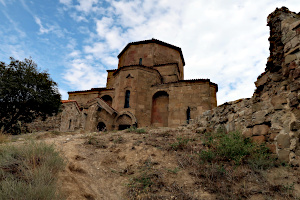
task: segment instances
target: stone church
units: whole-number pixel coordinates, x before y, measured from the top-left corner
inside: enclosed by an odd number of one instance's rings
[[[118,55],[119,60],[117,69],[107,70],[107,82],[106,87],[94,88],[88,90],[68,92],[69,96],[69,100],[63,100],[62,111],[60,114],[60,131],[72,131],[80,129],[88,131],[107,130],[121,130],[132,126],[139,127],[176,127],[180,125],[187,124],[192,119],[206,111],[216,107],[217,106],[216,93],[219,90],[217,84],[213,83],[208,79],[200,79],[184,80],[184,69],[185,63],[181,48],[175,46],[156,39],[147,40],[129,43]]]

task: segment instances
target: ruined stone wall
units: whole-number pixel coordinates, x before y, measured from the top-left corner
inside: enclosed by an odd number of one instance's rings
[[[243,99],[226,103],[198,117],[190,127],[196,128],[199,132],[214,131],[219,128],[224,128],[228,131],[239,130],[246,137],[251,137],[254,141],[261,142],[266,142],[273,153],[278,155],[279,159],[297,165],[300,163],[300,145],[299,141],[300,129],[300,92],[299,94],[300,85],[300,15],[289,11],[286,7],[277,9],[268,16],[268,25],[270,28],[270,56],[268,59],[267,66],[264,73],[259,76],[256,82],[256,89],[251,99]]]
[[[38,118],[31,123],[26,124],[27,129],[31,132],[46,131],[58,131],[60,130],[61,120],[61,113],[58,113],[58,115],[50,117],[46,117],[48,118],[45,120],[40,119],[42,118]]]

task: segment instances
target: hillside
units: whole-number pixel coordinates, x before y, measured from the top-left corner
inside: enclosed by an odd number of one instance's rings
[[[66,162],[66,168],[59,175],[59,188],[67,199],[256,199],[300,199],[300,187],[299,170],[280,163],[261,165],[257,162],[255,165],[243,158],[240,163],[229,159],[217,160],[200,153],[216,147],[210,145],[209,140],[216,140],[210,135],[204,135],[185,128],[175,129],[165,128],[148,130],[140,129],[132,129],[116,132],[78,133],[42,132],[13,138],[15,144],[21,143],[29,138],[40,141],[44,141],[49,144],[53,143]],[[258,168],[269,168],[264,170]]]

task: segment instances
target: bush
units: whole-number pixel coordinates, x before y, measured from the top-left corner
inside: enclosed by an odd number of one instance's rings
[[[248,138],[243,138],[239,132],[231,132],[227,134],[223,132],[219,132],[215,133],[209,133],[204,135],[205,144],[211,149],[202,151],[199,156],[201,160],[209,162],[221,160],[226,161],[233,161],[237,165],[239,165],[246,162],[250,164],[253,169],[266,169],[272,166],[274,162],[274,159],[272,159],[268,148],[264,145],[259,145],[253,142]]]
[[[177,142],[170,144],[171,148],[171,149],[176,150],[183,150],[187,145],[190,140],[189,138],[184,138],[178,137],[177,140]]]
[[[58,172],[64,168],[64,164],[63,160],[54,149],[52,145],[47,145],[44,143],[29,142],[19,146],[18,147],[6,145],[0,147],[0,199],[62,199],[61,195],[58,192],[56,186],[57,176]]]

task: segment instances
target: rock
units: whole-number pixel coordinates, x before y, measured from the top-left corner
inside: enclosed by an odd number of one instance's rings
[[[264,124],[260,125],[255,125],[253,128],[253,135],[256,136],[260,135],[264,135],[268,134],[270,127],[267,125]]]
[[[277,153],[278,153],[278,158],[280,161],[288,163],[289,161],[289,157],[290,151],[285,150],[281,149],[279,149]]]
[[[265,136],[261,135],[262,136],[253,136],[252,140],[253,138],[253,142],[255,142],[259,144],[261,144],[265,142],[266,140]]]
[[[290,125],[290,130],[292,131],[296,131],[300,130],[300,121],[293,121]]]
[[[276,145],[274,144],[266,144],[266,147],[269,148],[269,149],[274,155],[276,152]]]
[[[264,123],[266,118],[265,117],[267,113],[267,111],[263,110],[261,111],[259,111],[253,114],[253,118],[252,119],[254,124],[262,124]]]
[[[246,138],[248,138],[252,137],[253,133],[252,135],[252,128],[248,128],[246,129],[242,132],[242,136]]]
[[[297,138],[294,138],[290,140],[290,150],[295,150],[297,146],[298,142],[297,143],[298,139],[299,138],[295,139]]]
[[[271,142],[273,142],[278,134],[276,133],[272,133],[271,135],[270,133],[269,140]]]
[[[276,139],[278,148],[282,149],[285,148],[289,148],[290,146],[290,136],[287,134],[279,134]]]
[[[299,103],[298,98],[298,94],[297,96],[296,92],[292,92],[294,93],[289,94],[288,99],[289,97],[289,106],[292,107],[296,107]]]
[[[276,96],[271,99],[271,104],[273,105],[275,110],[278,110],[283,109],[283,104],[286,104],[287,102],[286,98],[285,98],[282,96]]]
[[[204,127],[198,127],[196,130],[197,133],[204,134],[206,132],[206,128]]]

